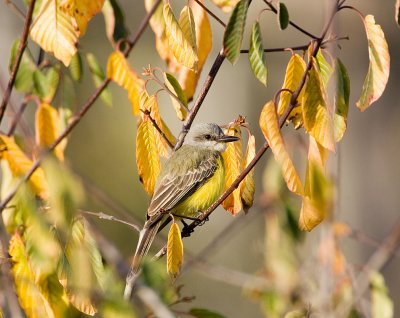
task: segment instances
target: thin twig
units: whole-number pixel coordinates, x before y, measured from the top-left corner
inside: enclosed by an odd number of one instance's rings
[[[21,103],[20,107],[14,116],[10,125],[9,129],[7,133],[7,136],[9,136],[13,135],[18,124],[28,104],[28,102],[29,101],[25,100]]]
[[[28,11],[27,15],[26,15],[24,27],[21,39],[15,59],[7,87],[4,94],[0,108],[0,123],[1,123],[14,85],[16,77],[25,48],[26,48],[30,25],[31,25],[33,12],[36,0],[31,0]]]
[[[226,26],[226,24],[219,18],[209,9],[201,2],[198,0],[193,0],[201,7],[211,16],[219,23],[225,28]]]
[[[312,38],[313,39],[317,40],[318,38],[318,37],[312,34],[296,24],[290,20],[289,19],[289,24],[302,33]],[[263,0],[265,4],[267,4],[273,13],[274,12],[276,15],[278,12],[278,11],[274,6],[273,4],[266,0]]]
[[[308,49],[309,44],[305,45],[303,45],[291,47],[282,47],[276,48],[264,49],[265,54],[266,53],[277,52],[282,52],[291,50],[292,51],[303,51]],[[245,54],[249,53],[249,50],[247,49],[243,49],[239,51],[241,52],[239,53]]]
[[[96,90],[89,98],[78,113],[78,114],[72,117],[72,120],[66,128],[49,147],[49,148],[45,150],[33,164],[29,171],[24,175],[16,185],[14,189],[9,194],[1,203],[0,208],[0,213],[1,213],[14,196],[21,185],[29,179],[38,168],[42,160],[55,149],[55,148],[62,140],[68,136],[75,127],[81,120],[111,81],[110,79],[105,79]],[[128,45],[124,51],[124,55],[127,56],[135,45],[143,33],[148,24],[151,17],[155,11],[161,0],[157,0],[154,4],[152,8],[147,14],[142,21],[137,31],[133,37],[132,41],[129,41],[130,45]]]
[[[133,228],[134,229],[138,232],[140,232],[140,227],[137,225],[118,218],[114,216],[101,212],[95,212],[84,210],[79,209],[78,211],[79,213],[93,216],[97,217],[97,218],[106,220],[113,221],[123,224],[128,225],[128,226]]]
[[[148,117],[152,123],[154,127],[161,136],[167,143],[172,150],[174,148],[174,144],[170,141],[165,133],[164,133],[155,120],[151,115],[149,110],[145,109],[147,110],[141,110],[147,117],[148,115]]]
[[[10,0],[4,0],[5,3],[15,12],[18,17],[25,21],[25,15],[21,9],[15,4]]]

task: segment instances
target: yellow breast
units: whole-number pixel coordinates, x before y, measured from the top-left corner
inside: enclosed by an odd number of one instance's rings
[[[218,167],[212,177],[210,178],[190,196],[185,200],[173,209],[173,213],[180,215],[192,217],[196,217],[198,214],[198,212],[203,212],[221,195],[224,188],[225,174],[225,170],[222,157],[220,156],[217,160]]]

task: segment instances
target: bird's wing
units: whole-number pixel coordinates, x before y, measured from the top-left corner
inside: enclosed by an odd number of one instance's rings
[[[148,209],[148,217],[152,218],[163,212],[167,212],[183,201],[191,194],[207,181],[214,173],[217,168],[217,154],[213,154],[194,164],[188,169],[177,174],[172,173],[170,174],[166,174],[159,182],[156,188]]]

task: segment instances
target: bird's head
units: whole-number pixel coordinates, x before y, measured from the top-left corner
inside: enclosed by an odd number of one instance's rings
[[[236,141],[240,139],[235,136],[231,136],[225,135],[223,131],[219,125],[212,123],[202,123],[193,126],[189,132],[186,138],[186,144],[192,145],[194,146],[207,148],[218,151],[223,152],[226,148],[226,143]]]

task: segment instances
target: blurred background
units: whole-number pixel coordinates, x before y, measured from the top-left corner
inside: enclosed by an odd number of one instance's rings
[[[346,1],[365,14],[372,14],[382,27],[388,42],[391,58],[391,75],[384,95],[363,114],[355,108],[368,67],[368,53],[364,27],[358,15],[349,9],[340,12],[336,21],[336,29],[339,36],[349,36],[350,40],[340,41],[339,56],[348,69],[351,82],[350,108],[347,131],[330,163],[331,172],[339,186],[335,208],[336,217],[379,241],[383,240],[395,223],[399,221],[400,139],[399,119],[400,115],[400,66],[397,58],[400,54],[400,32],[394,20],[394,0],[369,1]],[[263,178],[264,168],[271,155],[268,151],[256,168],[256,197],[254,206],[246,216],[240,214],[234,218],[220,207],[205,226],[199,228],[184,242],[187,260],[206,249],[205,259],[217,269],[229,269],[244,275],[231,282],[217,273],[211,274],[199,266],[188,266],[176,283],[184,285],[182,294],[197,297],[190,306],[204,307],[217,310],[229,317],[264,317],[259,303],[252,301],[237,283],[263,268],[265,258],[272,256],[265,253],[265,219],[263,207],[268,188]],[[126,92],[112,83],[113,103],[112,109],[99,100],[71,135],[66,153],[68,165],[93,189],[88,191],[85,209],[120,216],[130,221],[144,222],[148,198],[139,181],[135,160],[136,119],[132,113]],[[225,60],[195,122],[216,122],[222,124],[230,122],[240,114],[246,116],[259,147],[264,141],[257,123],[261,108],[281,87],[290,53],[272,53],[267,55],[269,73],[268,88],[262,86],[252,75],[247,57],[243,54],[235,67]],[[291,19],[313,34],[319,35],[327,15],[328,0],[285,0]],[[0,80],[3,86],[8,79],[8,65],[12,43],[21,33],[23,23],[3,0],[0,4]],[[309,39],[291,27],[284,31],[279,31],[275,15],[264,11],[261,20],[265,48],[305,45]],[[103,16],[98,14],[89,25],[87,33],[79,42],[83,53],[94,52],[104,67],[112,48],[106,39]],[[118,223],[95,220],[100,230],[127,258],[133,254],[137,240],[137,233]],[[148,28],[128,59],[138,74],[147,65],[165,67],[155,50],[153,32]],[[348,262],[358,269],[367,260],[375,248],[346,237],[341,243]],[[398,273],[400,258],[394,257],[383,270],[395,308],[395,316],[400,316],[400,277]],[[142,1],[120,0],[129,30],[134,33],[145,13]],[[180,132],[181,124],[172,110],[168,96],[160,94],[159,106],[164,118],[174,133]],[[222,44],[223,28],[211,18],[213,34],[213,50],[204,68],[200,84],[205,77]],[[95,89],[86,68],[86,74],[81,84],[77,86],[76,108],[83,104]],[[285,138],[294,156],[303,151],[299,137],[304,130],[294,131],[291,125],[284,128]],[[303,258],[316,253],[316,243],[324,227],[320,227],[305,235]],[[261,1],[252,1],[243,46],[247,49],[250,26],[263,6]],[[203,2],[226,22],[229,17],[209,1]],[[16,107],[21,103],[22,94],[13,92],[12,102]],[[215,243],[214,238],[231,225],[229,233]],[[25,115],[28,122],[33,122],[33,103]],[[171,1],[176,10],[184,5],[184,1]],[[154,252],[164,244],[161,240],[155,243]],[[303,164],[298,166],[302,177],[305,172]],[[20,1],[15,1],[18,6],[24,6]],[[99,196],[109,204],[100,202]],[[299,210],[300,202],[295,201]]]

